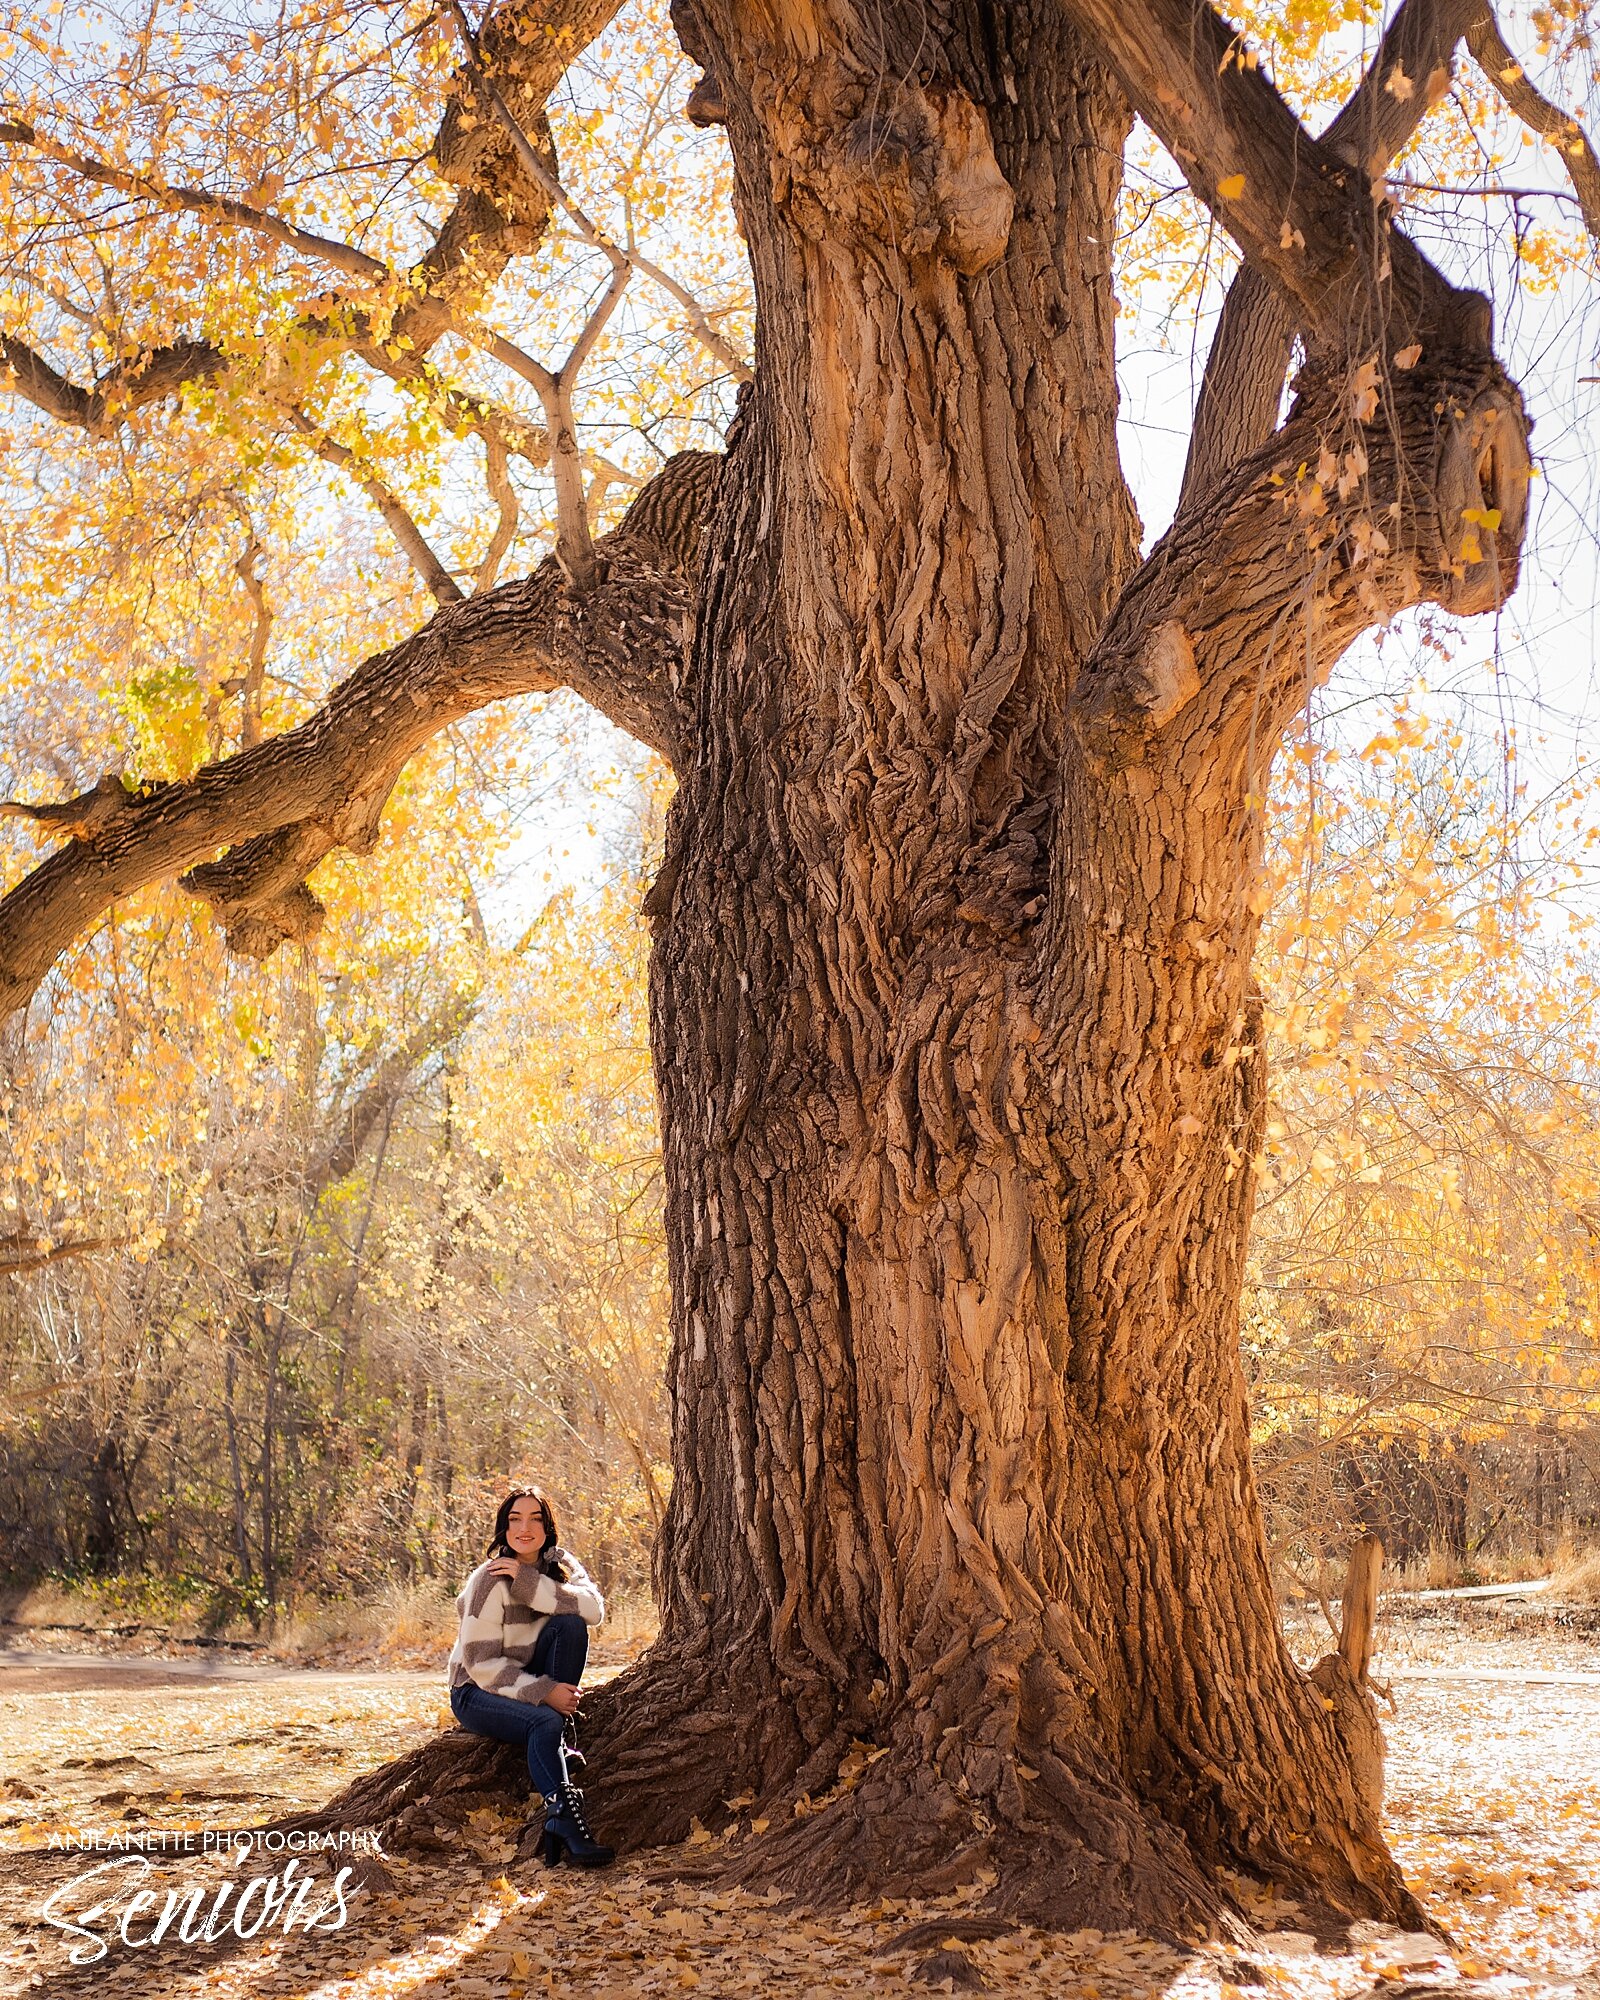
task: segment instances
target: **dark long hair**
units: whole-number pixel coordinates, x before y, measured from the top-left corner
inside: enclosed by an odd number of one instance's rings
[[[535,1484],[514,1488],[505,1495],[499,1506],[487,1552],[488,1559],[498,1556],[515,1557],[507,1539],[509,1516],[518,1499],[532,1498],[538,1503],[544,1527],[544,1540],[536,1562],[541,1571],[558,1581],[568,1581],[567,1572],[558,1554],[558,1533],[554,1510],[545,1492]]]

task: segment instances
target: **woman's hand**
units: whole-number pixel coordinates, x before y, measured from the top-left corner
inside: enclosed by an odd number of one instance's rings
[[[521,1566],[517,1559],[510,1557],[500,1557],[491,1562],[487,1567],[487,1574],[494,1577],[504,1577],[514,1580]]]
[[[580,1688],[575,1684],[557,1683],[544,1698],[545,1704],[550,1706],[565,1717],[571,1717],[577,1714],[580,1698]]]

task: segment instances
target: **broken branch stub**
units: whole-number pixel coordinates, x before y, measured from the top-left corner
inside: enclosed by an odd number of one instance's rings
[[[1383,1556],[1383,1544],[1376,1532],[1367,1532],[1357,1543],[1352,1551],[1343,1594],[1339,1653],[1357,1681],[1364,1685],[1368,1677],[1373,1646],[1378,1592]]]
[[[1337,1650],[1319,1659],[1308,1676],[1320,1692],[1332,1721],[1348,1747],[1353,1778],[1361,1794],[1374,1813],[1381,1807],[1384,1783],[1385,1742],[1368,1676],[1372,1651],[1383,1546],[1375,1532],[1362,1536],[1352,1552],[1344,1586],[1340,1637]]]

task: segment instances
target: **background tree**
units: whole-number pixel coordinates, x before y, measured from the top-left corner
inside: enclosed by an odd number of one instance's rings
[[[1345,109],[1313,139],[1230,23],[1194,0],[872,10],[826,3],[757,11],[700,0],[675,12],[701,120],[725,123],[757,304],[755,367],[725,454],[680,453],[596,536],[573,408],[574,383],[640,278],[658,286],[726,379],[748,373],[715,308],[558,183],[544,108],[562,72],[610,18],[607,5],[300,18],[270,41],[289,126],[257,117],[248,172],[218,188],[192,177],[147,31],[91,91],[99,151],[19,113],[9,137],[61,177],[250,241],[341,275],[339,288],[252,293],[248,319],[209,267],[196,324],[158,328],[183,291],[87,309],[88,385],[18,333],[4,351],[22,396],[98,438],[175,395],[207,413],[255,397],[361,485],[441,610],[418,634],[368,658],[306,722],[266,738],[242,715],[235,755],[17,811],[67,841],[0,905],[0,998],[14,1010],[109,904],[177,873],[247,953],[310,937],[323,912],[305,877],[339,847],[368,852],[398,776],[429,737],[500,696],[570,686],[671,761],[680,783],[648,912],[672,1298],[673,1487],[656,1559],[662,1637],[600,1709],[608,1809],[636,1838],[671,1837],[749,1794],[775,1829],[739,1866],[814,1887],[933,1885],[993,1866],[1001,1904],[1054,1920],[1212,1921],[1223,1867],[1251,1868],[1344,1909],[1416,1917],[1379,1833],[1369,1697],[1347,1666],[1307,1679],[1278,1634],[1252,1471],[1237,1321],[1265,1102],[1264,1012],[1248,971],[1265,896],[1263,807],[1274,753],[1308,693],[1363,630],[1424,600],[1465,615],[1499,606],[1516,581],[1530,467],[1522,399],[1494,356],[1489,301],[1453,287],[1391,221],[1385,169],[1445,90],[1460,40],[1517,112],[1554,130],[1591,217],[1596,163],[1579,130],[1527,81],[1481,5],[1405,0]],[[1206,371],[1178,517],[1146,560],[1117,456],[1112,243],[1135,112],[1244,254]],[[548,474],[556,551],[527,578],[494,587],[491,540],[468,598],[400,493],[329,420],[351,361],[479,440],[505,541],[511,453]],[[451,97],[430,156],[456,198],[426,244],[386,243],[366,157],[340,156],[339,191],[276,206],[304,138],[338,149],[393,124],[403,61]],[[494,298],[559,219],[588,253],[596,280],[543,363],[495,327]],[[541,421],[447,371],[458,341],[528,387]],[[236,81],[269,49],[242,34],[216,52]],[[337,234],[354,187],[371,250]],[[1276,422],[1296,341],[1294,403]]]
[[[460,1574],[474,1563],[507,1466],[551,1479],[620,1611],[643,1596],[668,1475],[661,1387],[665,1276],[659,1244],[659,1165],[647,1052],[637,857],[617,856],[618,885],[574,908],[570,890],[507,944],[425,900],[462,831],[476,824],[479,860],[494,836],[490,816],[440,799],[430,832],[353,873],[331,900],[315,963],[299,949],[260,969],[227,957],[174,907],[119,926],[119,989],[59,996],[6,1102],[8,1240],[0,1247],[0,1575],[74,1580],[115,1620],[185,1617],[205,1631],[262,1627],[354,1642],[381,1618],[401,1649],[434,1640]],[[85,1067],[77,1038],[103,1034],[101,1059]]]
[[[1244,1338],[1260,1470],[1269,1497],[1274,1546],[1307,1585],[1327,1587],[1357,1522],[1381,1531],[1391,1564],[1451,1556],[1457,1565],[1511,1541],[1546,1554],[1600,1502],[1580,1452],[1596,1397],[1596,1003],[1591,906],[1582,891],[1592,835],[1585,768],[1541,797],[1519,790],[1510,819],[1473,743],[1405,702],[1347,751],[1309,731],[1280,775],[1269,862],[1274,897],[1258,950],[1273,1074],[1245,1294]]]

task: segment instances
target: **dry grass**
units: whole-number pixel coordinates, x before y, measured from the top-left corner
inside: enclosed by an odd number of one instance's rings
[[[1600,1607],[1600,1549],[1566,1548],[1558,1552],[1552,1574],[1552,1594],[1565,1602]]]
[[[1541,1554],[1530,1550],[1463,1558],[1443,1549],[1431,1549],[1427,1555],[1400,1566],[1385,1565],[1382,1587],[1386,1590],[1407,1591],[1441,1590],[1535,1580],[1549,1575],[1553,1558],[1549,1552]]]
[[[455,1637],[456,1619],[452,1594],[441,1584],[430,1582],[414,1585],[390,1583],[363,1597],[337,1602],[304,1600],[278,1619],[269,1638],[270,1651],[278,1658],[306,1665],[371,1663],[387,1667],[427,1666],[447,1654]]]
[[[364,1596],[336,1602],[305,1597],[288,1607],[268,1626],[257,1629],[242,1616],[220,1626],[201,1617],[201,1606],[146,1605],[135,1591],[99,1585],[80,1587],[49,1581],[0,1596],[0,1612],[9,1622],[4,1636],[9,1645],[44,1651],[190,1652],[187,1642],[205,1638],[251,1649],[287,1664],[322,1667],[432,1670],[441,1666],[456,1638],[454,1583],[387,1584]],[[659,1620],[647,1594],[611,1597],[605,1624],[595,1633],[591,1651],[597,1664],[620,1665],[637,1656],[655,1637]]]
[[[1542,1551],[1529,1548],[1463,1560],[1443,1550],[1432,1550],[1427,1556],[1401,1567],[1385,1567],[1382,1586],[1385,1592],[1415,1592],[1550,1579],[1553,1596],[1572,1602],[1600,1605],[1600,1548],[1590,1541],[1565,1540]]]

